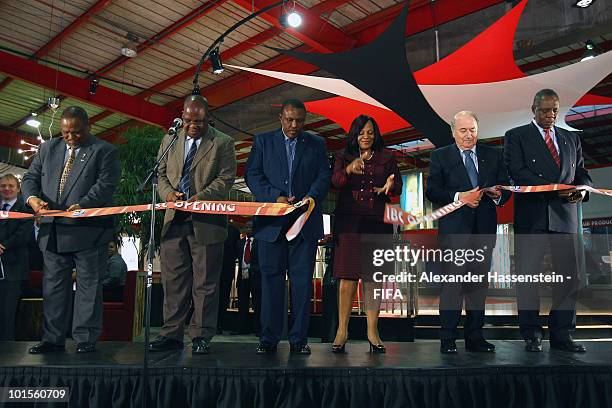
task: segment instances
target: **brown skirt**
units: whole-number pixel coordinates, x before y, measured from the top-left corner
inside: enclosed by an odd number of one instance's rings
[[[380,271],[386,274],[394,264],[386,264],[380,267],[373,266],[373,250],[392,248],[392,239],[393,229],[392,225],[383,223],[382,216],[376,216],[345,214],[337,214],[334,220],[334,233],[335,243],[333,257],[333,276],[340,279],[355,280],[361,279],[370,283],[373,279],[373,274]]]

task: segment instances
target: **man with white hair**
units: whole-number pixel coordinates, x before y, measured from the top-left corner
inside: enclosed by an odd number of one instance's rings
[[[492,252],[495,245],[497,224],[496,206],[502,205],[510,198],[510,193],[494,186],[508,184],[507,172],[504,166],[501,151],[493,147],[478,143],[478,120],[476,115],[469,111],[460,111],[451,120],[451,127],[455,143],[435,150],[431,154],[429,174],[427,181],[426,196],[434,204],[442,206],[458,200],[466,205],[439,220],[438,236],[441,248],[453,250],[458,254],[466,250],[481,250],[483,255],[472,262],[445,262],[442,269],[446,275],[460,277],[471,273],[481,278],[479,282],[462,283],[454,282],[443,283],[441,291],[439,308],[441,327],[441,354],[453,354],[457,352],[455,341],[458,335],[457,327],[460,320],[463,300],[465,296],[466,317],[464,328],[465,347],[467,351],[478,352],[494,352],[495,346],[484,339],[483,332],[486,293],[488,288],[488,275]]]

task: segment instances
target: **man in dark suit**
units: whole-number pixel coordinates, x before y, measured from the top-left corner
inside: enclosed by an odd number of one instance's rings
[[[291,313],[292,323],[288,334],[292,352],[308,355],[310,351],[307,341],[312,283],[312,276],[314,268],[317,242],[323,235],[323,223],[321,206],[329,187],[331,175],[324,139],[302,131],[307,111],[304,104],[297,100],[287,100],[282,106],[279,116],[281,129],[256,136],[246,166],[245,181],[258,202],[272,202],[292,204],[308,197],[315,199],[316,206],[298,237],[291,241],[287,241],[285,234],[295,217],[254,217],[254,237],[258,240],[260,266],[262,279],[261,336],[257,354],[270,354],[275,352],[281,336],[285,312],[284,308],[285,278],[288,270],[291,290]]]
[[[252,294],[255,319],[254,329],[256,333],[260,333],[260,326],[261,278],[258,256],[258,246],[257,241],[252,237],[250,233],[245,233],[244,237],[238,241],[237,247],[238,259],[239,261],[238,266],[237,283],[239,319],[239,329],[231,334],[246,334],[252,332],[250,329],[249,319],[250,299]]]
[[[218,288],[223,256],[223,244],[227,236],[228,216],[212,214],[198,214],[166,209],[161,238],[161,277],[164,293],[163,315],[164,323],[159,336],[150,344],[150,351],[159,351],[183,348],[184,329],[189,310],[194,307],[188,329],[192,342],[192,353],[197,354],[209,353],[211,339],[216,333],[219,302]],[[179,200],[227,200],[236,175],[236,163],[234,142],[231,137],[208,125],[208,103],[204,97],[198,95],[186,97],[183,107],[183,127],[180,131],[177,140],[159,167],[159,193],[161,198],[169,203]],[[164,152],[174,136],[166,135],[162,141],[159,152]]]
[[[589,194],[572,189],[558,192],[516,194],[514,214],[516,272],[529,277],[540,273],[543,254],[542,243],[550,246],[555,274],[570,278],[561,283],[553,283],[553,304],[549,316],[550,348],[573,352],[584,352],[586,348],[572,340],[570,333],[575,327],[575,305],[579,282],[577,273],[576,252],[576,235],[579,229],[577,208],[578,203],[587,199]],[[591,179],[584,167],[580,138],[576,134],[554,126],[559,109],[559,97],[553,90],[545,89],[536,93],[532,107],[534,118],[531,123],[509,130],[505,135],[505,162],[514,185],[545,185],[557,183],[577,185],[591,185]],[[539,321],[539,300],[538,285],[531,283],[517,283],[517,297],[520,331],[526,343],[526,351],[541,352],[543,331]]]
[[[483,249],[484,256],[482,260],[459,265],[452,262],[444,262],[445,274],[457,276],[471,272],[482,277],[481,281],[468,283],[446,282],[442,284],[439,308],[441,327],[441,344],[440,351],[445,354],[456,353],[457,327],[461,317],[461,312],[464,295],[466,306],[466,320],[464,326],[465,350],[477,352],[494,352],[495,346],[484,339],[483,332],[486,293],[489,285],[487,274],[490,268],[492,251],[495,245],[497,224],[496,206],[502,205],[510,198],[510,193],[494,187],[508,184],[508,179],[501,152],[494,148],[477,142],[478,138],[478,121],[475,113],[463,111],[456,114],[451,123],[451,127],[455,143],[435,150],[431,156],[429,175],[427,182],[426,196],[431,202],[440,206],[459,200],[468,204],[440,219],[438,232],[442,248],[457,251],[468,249]]]
[[[78,271],[76,293],[74,299],[72,335],[77,344],[77,353],[94,352],[96,342],[101,332],[102,320],[102,279],[106,264],[108,242],[112,240],[114,231],[114,217],[98,217],[78,219],[43,217],[41,221],[38,240],[44,259],[43,294],[44,330],[42,342],[32,347],[28,352],[35,354],[63,350],[72,303],[72,286],[71,273],[74,268]],[[63,111],[60,123],[62,138],[54,138],[40,145],[39,149],[23,179],[22,188],[27,203],[37,214],[44,210],[61,210],[74,211],[79,209],[111,206],[114,193],[120,178],[120,167],[117,149],[110,144],[91,135],[87,113],[81,107],[71,106]]]
[[[33,231],[33,220],[14,219],[0,221],[0,341],[15,340],[15,317],[23,286],[27,280],[29,268],[28,242]],[[6,174],[0,177],[0,211],[29,212],[19,195],[20,189],[20,181],[12,174]]]

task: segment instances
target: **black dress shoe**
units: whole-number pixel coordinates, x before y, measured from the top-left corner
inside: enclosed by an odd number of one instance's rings
[[[550,348],[557,350],[578,353],[582,353],[586,352],[586,348],[581,344],[574,342],[571,338],[563,341],[556,341],[550,340]]]
[[[154,352],[158,352],[165,351],[182,349],[184,347],[183,342],[163,336],[159,336],[151,342],[149,346],[149,351]]]
[[[310,347],[306,344],[302,345],[290,345],[290,353],[293,354],[310,355],[311,351]]]
[[[465,346],[466,350],[472,352],[479,352],[490,353],[495,351],[495,345],[488,342],[484,339],[478,339],[476,340],[465,340]]]
[[[65,351],[65,346],[61,345],[53,344],[48,342],[42,341],[29,349],[28,352],[30,354],[41,354],[45,353]]]
[[[256,354],[261,355],[266,355],[275,354],[277,351],[277,345],[272,345],[268,344],[260,343],[256,350]]]
[[[197,337],[192,340],[192,353],[195,354],[208,354],[210,351],[210,347],[209,342],[205,339],[201,337]]]
[[[532,338],[530,339],[526,339],[525,342],[525,350],[529,352],[543,352],[542,341],[540,338]]]
[[[445,339],[446,340],[441,340],[440,351],[443,354],[455,354],[457,353],[457,349],[455,340]]]
[[[77,344],[76,352],[79,353],[87,353],[94,352],[96,349],[95,344],[90,342],[83,342]]]

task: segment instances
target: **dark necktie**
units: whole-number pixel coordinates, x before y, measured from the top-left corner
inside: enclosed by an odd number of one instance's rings
[[[558,153],[551,136],[550,133],[550,129],[545,129],[545,140],[547,147],[551,154],[557,166],[560,167],[560,158]]]
[[[2,209],[2,211],[8,211],[10,207],[11,206],[7,203],[4,203]]]
[[[478,173],[471,155],[473,154],[472,150],[466,150],[462,152],[466,159],[464,160],[467,173],[473,188],[478,185]]]
[[[244,253],[244,258],[243,256],[244,262],[246,265],[250,264],[251,254],[251,240],[248,238],[247,237]]]
[[[192,143],[187,155],[184,165],[181,179],[179,183],[179,191],[185,195],[185,199],[188,199],[190,196],[189,192],[190,186],[190,173],[191,165],[196,154],[197,150],[197,140],[192,140]]]

